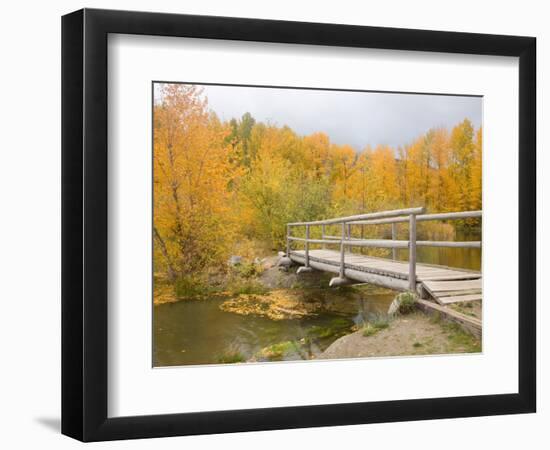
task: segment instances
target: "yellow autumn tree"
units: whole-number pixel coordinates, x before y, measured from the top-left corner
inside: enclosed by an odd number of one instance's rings
[[[227,131],[217,118],[209,113],[206,100],[201,97],[201,91],[194,85],[166,84],[161,87],[160,97],[154,107],[154,235],[155,271],[164,269],[170,278],[192,273],[216,264],[227,257],[234,224],[227,220],[230,196],[229,186],[236,173],[231,160],[230,147],[224,144]]]
[[[351,146],[347,145],[339,146],[334,144],[331,149],[332,171],[331,169],[332,176],[331,178],[335,186],[334,193],[335,201],[338,201],[339,198],[348,199],[350,198],[350,182],[352,177],[358,168],[357,163],[358,154]]]

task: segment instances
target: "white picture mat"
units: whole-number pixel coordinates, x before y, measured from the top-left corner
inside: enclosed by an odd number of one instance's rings
[[[109,392],[108,413],[110,417],[217,410],[507,393],[518,391],[518,238],[518,58],[371,50],[158,37],[109,35],[109,162]],[[483,95],[483,265],[484,321],[482,354],[234,365],[152,368],[152,268],[151,233],[152,201],[151,80],[354,89]]]

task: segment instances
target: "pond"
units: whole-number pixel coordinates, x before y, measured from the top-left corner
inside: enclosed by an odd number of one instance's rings
[[[276,320],[254,315],[244,315],[222,311],[219,306],[227,299],[188,300],[154,306],[154,366],[214,364],[226,361],[232,355],[237,355],[243,360],[254,358],[259,361],[266,360],[285,360],[308,359],[326,349],[334,340],[350,331],[352,325],[361,325],[371,314],[385,314],[396,293],[387,290],[384,294],[370,293],[368,289],[350,288],[344,306],[339,312],[323,312],[310,317],[296,319]],[[256,357],[261,350],[274,345],[285,345],[292,348],[285,350],[284,355],[267,358]]]
[[[220,305],[229,298],[212,298],[204,300],[188,300],[154,306],[154,343],[153,366],[165,366],[216,364],[226,362],[309,359],[322,352],[333,342],[344,334],[349,333],[354,325],[360,325],[372,315],[385,314],[396,293],[388,290],[381,291],[370,286],[347,288],[340,310],[335,310],[297,319],[275,320],[251,314],[245,315],[220,310]],[[479,270],[481,265],[481,249],[434,248],[420,247],[418,251],[418,262]],[[304,295],[332,295],[325,276],[317,272],[319,280],[317,289],[322,286],[323,292],[304,289]],[[456,240],[478,240],[480,235],[457,233]],[[407,260],[407,251],[399,251],[397,258]],[[277,346],[266,353],[265,350],[273,346]],[[284,348],[283,354],[275,350]]]
[[[417,247],[417,261],[421,263],[433,264],[480,271],[481,267],[481,249],[477,248],[456,248],[434,247]],[[481,236],[480,232],[457,230],[454,241],[481,241]],[[398,259],[407,260],[407,250],[398,250]]]

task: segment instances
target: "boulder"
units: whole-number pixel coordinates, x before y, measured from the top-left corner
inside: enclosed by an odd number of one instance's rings
[[[242,263],[242,256],[232,255],[229,260],[228,262],[230,266],[234,266],[239,265]]]

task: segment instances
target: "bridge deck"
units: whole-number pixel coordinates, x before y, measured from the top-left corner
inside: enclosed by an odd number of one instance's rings
[[[481,292],[482,276],[480,272],[419,263],[416,266],[417,281],[435,300],[442,304],[466,301],[482,300]],[[398,289],[402,286],[407,286],[398,280],[408,280],[409,262],[368,256],[355,253],[345,252],[346,277],[357,281],[370,282]],[[309,250],[310,265],[316,269],[337,273],[340,265],[340,251],[325,250]],[[305,263],[305,250],[294,250],[290,252],[290,259],[301,264]],[[368,274],[373,274],[369,278]]]

